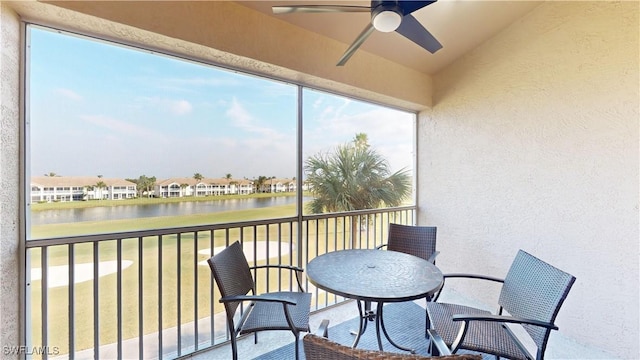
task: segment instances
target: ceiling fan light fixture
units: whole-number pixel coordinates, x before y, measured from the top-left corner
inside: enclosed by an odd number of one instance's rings
[[[443,47],[441,43],[414,17],[412,13],[426,6],[436,2],[438,0],[371,0],[371,6],[337,5],[297,5],[273,6],[272,11],[276,14],[282,14],[298,12],[307,13],[370,13],[370,21],[347,49],[339,60],[336,66],[343,66],[374,31],[390,33],[394,31],[433,54]]]
[[[375,29],[381,32],[391,32],[396,30],[399,26],[402,20],[402,16],[398,12],[391,10],[385,10],[380,12],[379,12],[373,16],[372,23]]]

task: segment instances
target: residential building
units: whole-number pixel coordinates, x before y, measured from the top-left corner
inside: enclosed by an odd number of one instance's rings
[[[135,183],[122,179],[85,176],[37,176],[31,178],[30,194],[32,203],[43,202],[101,200],[112,200],[131,199],[137,197],[137,189]]]
[[[295,192],[297,188],[295,179],[280,179],[272,178],[266,180],[263,185],[260,192],[272,193],[289,192]]]
[[[253,193],[253,182],[245,179],[240,180],[221,178],[217,179],[211,178],[206,178],[199,180],[192,178],[170,178],[157,181],[154,188],[154,192],[155,196],[166,198],[171,197],[200,196],[228,195],[235,194],[239,194],[244,195]]]

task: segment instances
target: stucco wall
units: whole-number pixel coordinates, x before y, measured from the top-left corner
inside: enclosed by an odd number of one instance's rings
[[[559,332],[580,342],[602,348],[622,358],[639,358],[639,194],[639,45],[638,2],[547,2],[434,77],[434,108],[419,115],[419,224],[438,226],[439,266],[446,272],[475,272],[504,276],[518,248],[523,249],[576,276],[577,280],[558,317]],[[466,284],[469,294],[495,305],[495,292],[489,296],[480,287]]]
[[[16,346],[20,344],[19,334],[20,314],[18,271],[19,267],[18,210],[19,158],[18,154],[19,124],[19,112],[20,26],[17,14],[0,2],[0,182],[0,322],[0,355],[3,359],[10,358],[9,354],[4,352],[4,346]]]

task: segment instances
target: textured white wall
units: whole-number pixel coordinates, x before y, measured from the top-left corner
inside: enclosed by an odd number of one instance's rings
[[[523,249],[576,276],[577,280],[558,316],[560,332],[582,343],[600,347],[623,358],[639,358],[639,157],[639,2],[546,2],[517,22],[434,77],[434,108],[419,115],[419,224],[438,226],[439,265],[446,272],[473,272],[504,276],[518,248]],[[464,283],[468,293],[494,305],[496,298],[483,293],[483,288]]]
[[[0,346],[15,346],[20,345],[19,332],[20,328],[19,315],[20,303],[18,295],[20,290],[18,280],[19,276],[19,259],[18,212],[19,206],[18,195],[19,173],[19,123],[20,29],[18,15],[0,1],[0,280]],[[11,357],[3,352],[0,356],[4,359]]]

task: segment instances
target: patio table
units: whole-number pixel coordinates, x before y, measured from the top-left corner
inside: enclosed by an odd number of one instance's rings
[[[345,250],[330,252],[319,256],[311,260],[307,266],[306,272],[309,280],[315,286],[328,292],[348,298],[357,300],[358,309],[360,317],[359,328],[352,347],[356,347],[362,334],[366,331],[367,320],[376,322],[376,333],[379,350],[383,350],[382,344],[381,331],[391,344],[400,349],[413,352],[413,350],[398,345],[390,338],[384,326],[383,315],[383,307],[384,303],[409,301],[423,298],[433,294],[443,286],[443,277],[441,272],[436,266],[425,260],[415,256],[399,252],[367,249]],[[370,306],[371,302],[377,302],[376,312],[371,311]],[[364,310],[361,301],[365,302]]]

